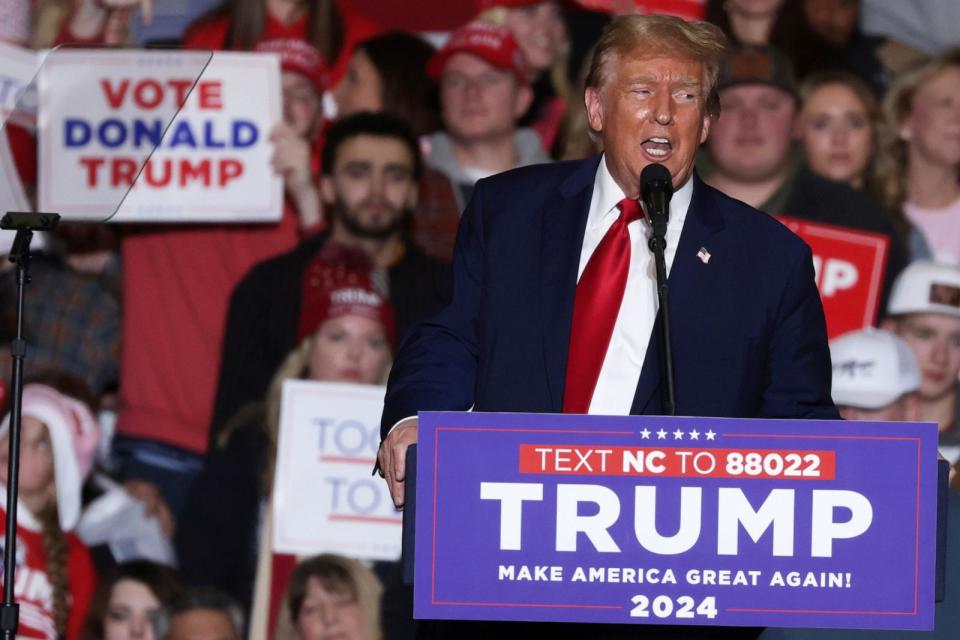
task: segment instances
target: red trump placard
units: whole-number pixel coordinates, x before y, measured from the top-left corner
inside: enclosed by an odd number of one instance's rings
[[[828,335],[830,339],[847,332],[871,326],[875,323],[881,294],[887,259],[889,240],[883,235],[831,225],[809,222],[787,217],[777,218],[806,242],[812,249],[817,283],[826,316]]]

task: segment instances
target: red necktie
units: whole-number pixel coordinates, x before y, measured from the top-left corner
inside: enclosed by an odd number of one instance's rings
[[[563,413],[587,413],[610,341],[627,282],[631,255],[630,239],[627,225],[644,216],[638,201],[625,198],[617,204],[621,212],[592,254],[580,278],[576,288],[563,403]]]

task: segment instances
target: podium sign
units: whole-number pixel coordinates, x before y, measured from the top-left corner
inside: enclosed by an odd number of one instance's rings
[[[504,620],[659,624],[850,628],[923,630],[933,628],[937,475],[937,427],[931,423],[865,423],[834,421],[758,420],[642,416],[619,417],[527,414],[421,413],[419,425],[415,565],[415,617],[430,619]]]

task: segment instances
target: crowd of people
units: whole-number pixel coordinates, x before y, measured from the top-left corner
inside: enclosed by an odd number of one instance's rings
[[[643,11],[645,3],[542,0],[476,0],[475,17],[451,30],[439,48],[419,34],[393,30],[345,0],[226,0],[182,33],[183,48],[268,52],[281,59],[283,118],[271,131],[271,170],[284,180],[284,212],[276,224],[60,225],[34,260],[24,311],[29,349],[23,398],[16,589],[22,637],[84,639],[238,637],[379,639],[414,637],[410,588],[402,584],[396,563],[367,564],[337,555],[281,559],[271,556],[269,531],[282,383],[288,379],[384,384],[397,345],[411,325],[441,309],[451,292],[450,266],[461,213],[482,178],[525,165],[583,158],[603,151],[584,107],[582,91],[593,44],[615,11]],[[959,469],[960,459],[960,49],[916,47],[917,14],[883,10],[867,0],[690,0],[653,3],[663,10],[712,21],[730,40],[709,138],[697,153],[697,173],[707,184],[764,212],[883,236],[888,251],[874,326],[843,335],[831,342],[834,400],[846,420],[924,420],[940,425],[940,454]],[[57,45],[129,46],[133,21],[150,19],[152,0],[0,0],[0,39],[34,49]],[[170,565],[87,546],[75,530],[86,505],[111,482],[140,503],[174,553]],[[10,265],[0,266],[0,370],[10,370],[8,345],[15,333],[15,284]],[[27,193],[36,193],[35,140],[10,127],[6,131]],[[0,477],[6,483],[9,391],[0,383]],[[264,594],[282,576],[285,607],[274,612]],[[863,33],[859,26],[874,20],[890,26],[884,33]]]

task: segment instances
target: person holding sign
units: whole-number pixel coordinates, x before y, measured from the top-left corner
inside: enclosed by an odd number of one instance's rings
[[[282,382],[292,378],[364,384],[382,384],[390,364],[395,315],[387,299],[374,285],[369,260],[364,254],[330,242],[304,272],[304,298],[296,330],[296,344],[274,374],[267,397],[240,410],[226,426],[196,482],[176,532],[176,546],[184,580],[189,584],[215,584],[249,608],[254,596],[254,581],[269,580],[271,569],[270,537],[264,525],[269,519],[263,505],[269,505],[277,447]],[[258,572],[258,557],[263,564]]]
[[[398,352],[386,391],[379,462],[397,506],[404,507],[405,453],[417,439],[417,412],[432,410],[612,414],[661,414],[660,346],[655,329],[658,314],[647,221],[638,202],[641,172],[656,162],[670,174],[674,192],[666,235],[666,260],[670,274],[672,347],[677,415],[698,416],[838,419],[830,394],[830,363],[825,324],[809,247],[775,220],[705,185],[694,173],[694,156],[720,114],[716,83],[727,42],[716,26],[667,16],[624,16],[610,23],[597,45],[584,96],[590,127],[603,139],[604,155],[580,161],[522,168],[479,181],[462,220],[455,251],[453,300],[447,308],[409,333]],[[636,629],[590,629],[590,637],[636,636]],[[463,629],[463,637],[497,631],[480,625]],[[550,626],[548,633],[566,637],[571,631]],[[754,633],[731,629],[730,636],[751,637]],[[723,631],[710,628],[710,637],[722,637]],[[682,637],[697,637],[696,631],[684,630]]]

